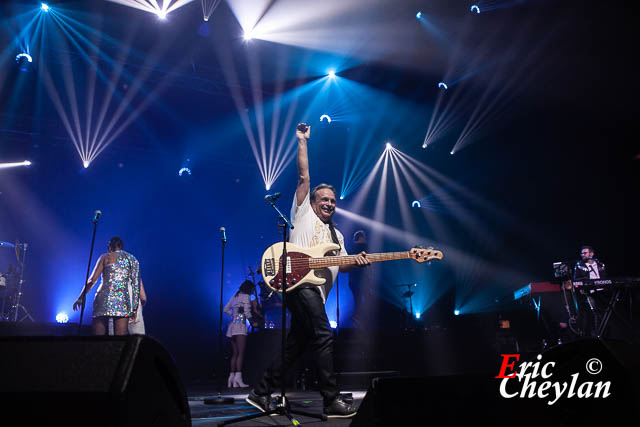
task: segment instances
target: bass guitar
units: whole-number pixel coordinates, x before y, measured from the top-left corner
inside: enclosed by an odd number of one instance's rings
[[[309,248],[304,248],[287,242],[287,260],[286,264],[287,292],[292,290],[303,284],[310,284],[320,286],[325,284],[325,279],[319,277],[314,274],[314,270],[335,266],[349,265],[356,264],[355,259],[357,255],[335,256],[326,256],[328,252],[340,250],[340,246],[334,243],[329,243]],[[279,242],[266,249],[261,259],[261,269],[264,280],[268,287],[276,292],[282,292],[282,249],[283,243]],[[428,248],[414,247],[408,251],[381,253],[369,253],[365,256],[371,262],[378,262],[405,259],[411,259],[420,263],[443,259],[443,253],[430,247]]]

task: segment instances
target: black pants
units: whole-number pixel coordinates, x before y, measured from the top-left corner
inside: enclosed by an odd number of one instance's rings
[[[280,355],[266,371],[255,391],[257,395],[269,395],[278,389],[287,374],[287,369],[291,367],[309,345],[311,349],[318,371],[320,391],[326,406],[339,395],[333,368],[333,332],[330,327],[321,295],[317,289],[303,288],[287,293],[286,298],[286,304],[291,314],[291,324],[287,339],[284,362],[284,370],[281,366],[281,360]]]

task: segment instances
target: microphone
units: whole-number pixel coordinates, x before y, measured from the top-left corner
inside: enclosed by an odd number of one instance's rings
[[[225,227],[220,227],[221,237],[222,242],[225,243],[226,243],[227,240],[226,235],[226,231]]]
[[[275,193],[266,195],[263,199],[267,202],[271,202],[277,200],[281,195],[280,191]]]
[[[296,129],[301,132],[305,134],[309,126],[305,123],[301,123],[297,125]]]
[[[102,214],[103,213],[99,210],[97,210],[94,212],[93,223],[97,223]]]

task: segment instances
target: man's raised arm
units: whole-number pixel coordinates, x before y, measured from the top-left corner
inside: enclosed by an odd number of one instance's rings
[[[310,136],[310,127],[303,123],[300,123],[296,129],[296,135],[298,142],[297,167],[298,167],[298,181],[296,193],[296,202],[299,207],[301,205],[310,189],[310,185],[309,164],[308,157],[307,142]]]

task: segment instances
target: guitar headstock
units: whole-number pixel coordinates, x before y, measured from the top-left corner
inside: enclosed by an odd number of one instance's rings
[[[413,247],[409,252],[410,258],[420,263],[430,261],[435,259],[440,260],[444,257],[442,252],[431,247],[426,248],[422,247]]]

